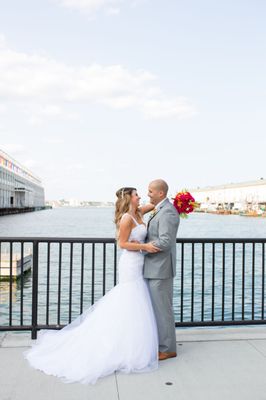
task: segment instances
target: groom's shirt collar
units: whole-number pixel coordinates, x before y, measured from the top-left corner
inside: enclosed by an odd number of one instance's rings
[[[162,203],[166,201],[167,197],[166,197],[155,206],[156,210],[159,210],[161,207]]]

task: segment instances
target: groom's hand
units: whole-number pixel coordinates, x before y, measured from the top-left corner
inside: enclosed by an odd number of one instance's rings
[[[154,242],[149,242],[145,244],[145,250],[149,253],[156,253],[160,251],[162,250],[159,247],[155,246]]]

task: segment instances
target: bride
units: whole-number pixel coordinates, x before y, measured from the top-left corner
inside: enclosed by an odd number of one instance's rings
[[[155,205],[149,204],[139,207],[139,196],[135,187],[123,187],[116,192],[115,219],[118,243],[122,251],[118,265],[119,283],[111,289],[102,297],[71,322],[60,330],[56,331],[47,329],[40,330],[34,344],[22,354],[31,366],[49,375],[58,376],[64,383],[79,382],[85,384],[95,384],[98,379],[118,371],[125,373],[139,373],[152,371],[158,368],[158,334],[155,316],[152,306],[147,280],[143,277],[144,252],[155,253],[160,250],[151,243],[145,243],[147,231],[142,216],[153,209]]]

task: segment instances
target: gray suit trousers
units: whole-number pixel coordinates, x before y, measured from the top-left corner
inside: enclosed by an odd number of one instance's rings
[[[165,279],[154,279],[146,278],[148,285],[153,306],[155,313],[158,328],[159,340],[159,351],[164,352],[177,352],[176,342],[175,325],[175,320],[173,308],[173,277]]]

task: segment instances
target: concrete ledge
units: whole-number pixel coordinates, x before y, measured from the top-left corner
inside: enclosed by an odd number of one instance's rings
[[[176,337],[178,342],[206,341],[244,340],[253,339],[266,339],[266,325],[245,325],[247,326],[214,327],[180,328],[176,328]]]
[[[177,343],[207,341],[217,341],[250,340],[266,340],[266,325],[247,325],[249,326],[223,327],[210,327],[176,328],[176,337]],[[0,332],[0,347],[28,347],[35,341],[31,339],[31,331],[14,332],[10,331],[8,332]]]
[[[238,327],[206,328],[176,328],[177,348],[177,357],[159,362],[159,369],[153,372],[138,374],[126,374],[118,372],[98,380],[95,385],[65,384],[57,378],[30,367],[21,352],[32,343],[30,332],[0,332],[0,400],[32,400],[37,398],[41,400],[72,400],[76,399],[83,400],[95,399],[100,400],[163,400],[223,400],[227,398],[237,400],[266,400],[266,326],[238,326]]]

